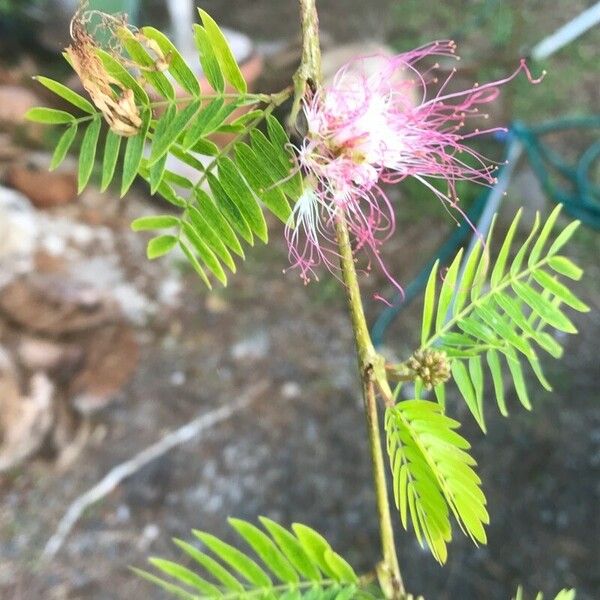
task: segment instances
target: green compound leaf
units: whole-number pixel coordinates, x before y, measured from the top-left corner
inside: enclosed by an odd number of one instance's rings
[[[194,530],[194,535],[210,550],[230,568],[244,578],[248,583],[257,588],[268,588],[272,587],[272,582],[269,576],[256,562],[232,546],[226,543],[209,533]]]
[[[452,374],[454,381],[458,387],[461,394],[473,416],[483,431],[486,431],[482,408],[480,401],[476,392],[475,385],[465,365],[462,361],[456,360],[452,362]]]
[[[244,143],[240,142],[235,147],[235,162],[237,167],[254,192],[262,201],[282,222],[286,223],[289,219],[292,213],[289,203],[285,195],[273,182],[266,171],[264,169],[260,160],[251,147]]]
[[[233,229],[224,214],[220,212],[216,204],[207,193],[198,188],[195,191],[197,203],[200,211],[210,225],[221,239],[225,245],[240,257],[244,258],[244,251]]]
[[[154,126],[154,130],[152,136],[153,143],[152,152],[156,153],[156,147],[159,143],[158,140],[163,139],[167,130],[175,117],[177,109],[175,103],[170,103],[166,108],[163,114],[158,117]],[[162,181],[166,167],[168,153],[164,152],[160,160],[156,160],[155,164],[150,165],[150,160],[147,161],[145,166],[149,169],[150,194],[154,195],[158,189]]]
[[[569,224],[560,234],[554,241],[550,247],[548,251],[548,256],[555,256],[558,252],[571,238],[580,225],[580,221],[577,220]]]
[[[217,232],[218,224],[214,223],[210,223],[208,215],[206,217],[195,205],[190,205],[187,210],[187,214],[190,224],[196,233],[211,249],[219,258],[232,272],[236,273],[236,265],[226,244]]]
[[[583,274],[583,270],[576,265],[568,258],[561,256],[552,256],[548,259],[548,263],[551,268],[559,274],[574,280],[580,280]]]
[[[462,248],[453,261],[445,274],[438,298],[438,305],[436,314],[435,329],[437,331],[441,330],[446,322],[448,317],[448,313],[453,297],[458,275],[460,264],[462,257]]]
[[[224,286],[227,284],[227,277],[220,264],[217,258],[209,246],[197,232],[189,222],[183,221],[181,224],[184,233],[202,261]]]
[[[219,596],[219,589],[215,586],[189,569],[172,561],[159,558],[150,558],[149,561],[152,565],[165,574],[175,579],[201,593],[210,596]]]
[[[162,122],[162,118],[158,123],[152,146],[151,154],[148,163],[150,167],[165,155],[176,141],[182,131],[184,131],[197,112],[200,106],[200,100],[195,100],[176,113],[171,112],[167,117],[170,121],[158,130]]]
[[[297,583],[300,581],[300,577],[289,561],[279,549],[275,542],[265,533],[260,529],[251,523],[237,519],[229,519],[229,523],[257,554],[259,557],[282,583],[290,582]]]
[[[252,232],[248,223],[239,208],[224,189],[219,179],[211,173],[209,173],[207,179],[216,204],[220,211],[248,244],[253,245],[254,243]]]
[[[289,191],[290,196],[294,199],[299,198],[302,193],[303,189],[302,179],[300,171],[297,167],[296,161],[294,156],[290,149],[291,144],[287,135],[280,122],[272,115],[268,115],[266,119],[268,134],[274,148],[278,151],[279,159],[287,173],[286,180],[286,186]]]
[[[590,307],[576,297],[570,289],[563,284],[555,277],[542,270],[538,270],[532,273],[534,278],[544,289],[549,290],[554,296],[573,309],[580,312],[590,312]]]
[[[211,287],[210,274],[225,285],[227,281],[226,271],[236,272],[235,255],[244,258],[244,243],[253,245],[255,239],[268,240],[266,210],[287,224],[292,214],[291,204],[302,194],[302,179],[288,136],[279,122],[270,114],[275,105],[268,95],[248,94],[246,84],[224,35],[209,15],[200,10],[202,24],[193,28],[204,74],[216,93],[205,96],[194,70],[168,38],[156,28],[129,29],[122,26],[115,32],[125,54],[97,49],[95,53],[115,87],[114,100],[119,101],[119,89],[132,91],[143,124],[136,135],[124,139],[109,129],[103,142],[101,190],[106,190],[119,172],[121,197],[127,193],[138,175],[149,184],[150,194],[165,200],[179,211],[171,217],[162,215],[135,220],[133,230],[173,229],[173,236],[161,236],[150,242],[149,255],[156,258],[177,244],[204,283]],[[52,166],[60,164],[74,141],[78,127],[84,128],[78,178],[80,191],[88,184],[93,171],[103,114],[97,111],[91,102],[51,79],[40,77],[40,83],[88,115],[77,120],[65,111],[42,108],[30,110],[30,118],[46,123],[68,125],[56,146]],[[264,119],[266,135],[256,128]],[[180,90],[190,96],[178,96]],[[221,133],[228,136],[224,142]]]
[[[452,314],[455,315],[460,313],[465,304],[471,297],[473,291],[481,281],[476,281],[476,271],[480,261],[480,256],[482,248],[482,243],[478,240],[475,246],[466,258],[463,270],[457,279],[456,288],[452,305]]]
[[[505,268],[513,241],[522,213],[522,209],[519,209],[504,239],[499,253],[490,277],[490,281],[493,286],[497,285],[502,279],[505,273]]]
[[[262,211],[255,198],[253,193],[240,174],[234,162],[227,157],[221,157],[218,162],[218,173],[220,182],[224,190],[232,201],[236,206],[253,233],[257,235],[265,244],[268,240],[267,226]]]
[[[185,136],[182,144],[183,148],[187,150],[196,144],[202,137],[207,135],[219,127],[222,121],[219,117],[225,101],[221,98],[215,98],[207,105],[201,109],[185,132]]]
[[[229,600],[242,600],[254,598],[269,598],[274,599],[309,598],[313,600],[365,598],[371,598],[368,592],[359,590],[360,581],[350,564],[333,550],[325,539],[315,531],[303,525],[295,524],[291,531],[264,517],[260,517],[261,528],[255,525],[238,519],[230,519],[229,523],[253,553],[246,553],[208,533],[199,531],[192,532],[205,548],[200,548],[181,540],[173,540],[187,558],[185,566],[177,562],[158,558],[151,558],[150,563],[165,579],[138,569],[135,572],[175,597],[186,598],[185,593],[196,599],[225,597]]]
[[[491,349],[486,352],[486,357],[488,365],[492,378],[496,399],[500,413],[504,416],[508,416],[508,412],[505,401],[504,383],[501,365],[498,352],[492,349]]]
[[[194,270],[209,290],[212,289],[212,285],[200,263],[196,257],[194,253],[188,244],[184,241],[180,239],[179,242],[179,246],[187,258],[190,264]]]
[[[421,337],[421,344],[425,344],[430,334],[433,319],[435,302],[436,288],[436,283],[439,264],[439,259],[434,264],[429,276],[424,296],[424,304]]]
[[[578,224],[574,222],[556,231],[560,210],[560,204],[542,225],[539,215],[523,243],[515,242],[521,211],[517,213],[495,259],[485,252],[478,258],[471,256],[466,260],[462,279],[458,283],[458,257],[452,262],[440,291],[436,294],[434,273],[430,277],[426,292],[421,347],[445,351],[451,361],[452,374],[460,393],[478,424],[485,431],[483,407],[486,376],[490,378],[497,405],[503,415],[508,414],[505,398],[505,387],[510,381],[514,385],[519,402],[527,409],[532,409],[526,383],[529,368],[545,389],[552,389],[544,375],[537,354],[539,348],[558,359],[563,349],[551,333],[554,329],[567,333],[576,333],[576,328],[566,313],[567,308],[586,313],[590,308],[576,296],[571,287],[560,281],[559,275],[579,280],[582,271],[567,258],[556,254],[572,236]],[[492,245],[491,232],[486,242],[486,249]],[[447,314],[454,297],[452,315]],[[435,315],[435,331],[430,330]],[[486,361],[480,360],[485,353]]]
[[[289,162],[289,157],[284,148],[277,147],[260,131],[255,129],[250,132],[251,144],[254,151],[261,159],[263,169],[271,178],[294,202],[299,198],[301,194],[297,194],[298,190],[296,185],[290,178],[290,174],[293,170]]]
[[[301,578],[312,581],[320,581],[322,577],[317,564],[311,561],[310,556],[306,553],[298,539],[289,531],[277,523],[265,517],[259,517],[261,523],[286,557],[290,563],[296,570]]]
[[[443,414],[441,406],[435,402],[420,400],[409,400],[400,402],[386,410],[385,423],[388,455],[393,476],[394,495],[403,526],[407,529],[409,517],[417,538],[422,545],[425,541],[436,559],[443,564],[447,557],[447,545],[452,539],[450,516],[453,515],[463,531],[477,543],[486,543],[485,525],[489,523],[485,497],[481,489],[481,481],[473,469],[475,461],[468,453],[469,443],[455,431],[459,424]]]

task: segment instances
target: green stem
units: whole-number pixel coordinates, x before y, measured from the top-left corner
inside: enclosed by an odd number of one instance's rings
[[[381,392],[388,406],[393,403],[392,394],[387,378],[384,358],[375,351],[365,318],[345,214],[340,210],[336,227],[342,276],[347,292],[348,304],[357,352],[372,463],[383,558],[377,568],[377,576],[385,597],[391,600],[399,600],[406,597],[397,559],[388,495],[385,465],[382,448],[376,392]],[[322,80],[320,46],[316,0],[299,0],[300,5],[303,37],[301,63],[294,77],[295,98],[290,117],[290,125],[295,126],[301,103],[307,94],[316,92]]]
[[[371,456],[382,547],[383,559],[377,569],[380,584],[387,598],[404,598],[405,592],[397,557],[387,487],[385,464],[381,444],[381,434],[376,396],[376,384],[389,399],[391,394],[385,373],[385,364],[381,356],[376,353],[369,334],[361,298],[357,275],[345,216],[340,214],[337,225],[337,236],[342,276],[346,289],[348,303],[357,351]]]
[[[299,0],[300,4],[302,35],[302,55],[300,65],[293,78],[294,84],[294,100],[289,119],[290,126],[295,128],[302,101],[308,91],[315,91],[322,79],[318,13],[316,9],[316,0]]]
[[[256,128],[267,116],[271,114],[275,107],[275,104],[269,104],[261,114],[244,127],[244,131],[238,134],[222,148],[217,156],[206,166],[202,175],[194,187],[198,188],[206,181],[208,173],[218,164],[218,159],[227,154],[239,140],[243,138],[246,134]]]
[[[157,101],[152,102],[147,105],[136,105],[139,110],[159,108],[170,105],[188,102],[199,99],[203,100],[222,99],[238,99],[243,98],[247,100],[251,99],[255,102],[246,104],[246,106],[263,103],[268,105],[272,110],[280,105],[290,97],[292,89],[288,87],[279,92],[271,94],[248,94],[242,95],[238,93],[224,94],[204,94],[201,96],[180,96],[173,99]],[[78,124],[89,121],[101,116],[101,112],[95,112],[94,114],[82,116],[64,124],[69,125],[74,123]]]

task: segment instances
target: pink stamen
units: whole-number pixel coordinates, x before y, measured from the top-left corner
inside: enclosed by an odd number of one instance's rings
[[[436,196],[448,210],[456,211],[475,229],[458,203],[456,182],[469,181],[487,186],[495,184],[496,165],[464,144],[466,140],[506,129],[498,126],[462,133],[468,119],[489,117],[478,110],[480,106],[494,101],[499,96],[499,86],[511,82],[522,70],[531,83],[539,83],[544,77],[534,79],[523,58],[516,70],[506,78],[457,92],[446,93],[457,69],[447,76],[431,99],[427,99],[428,83],[438,80],[431,75],[435,67],[419,70],[416,64],[428,57],[456,57],[454,41],[436,41],[395,57],[377,55],[362,57],[348,63],[339,70],[332,83],[305,101],[304,109],[309,131],[298,152],[298,164],[309,176],[305,192],[294,208],[294,214],[286,229],[291,266],[298,269],[305,282],[315,276],[315,268],[322,263],[333,273],[338,270],[335,240],[335,226],[340,210],[344,210],[353,242],[354,253],[366,250],[392,284],[401,290],[400,286],[387,270],[381,258],[381,246],[395,231],[395,217],[392,205],[378,183],[397,183],[408,177],[414,177]],[[441,179],[446,182],[446,192],[439,191],[430,181]],[[470,164],[461,155],[474,162]]]

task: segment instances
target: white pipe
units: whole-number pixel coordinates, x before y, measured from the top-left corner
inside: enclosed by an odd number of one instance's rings
[[[195,21],[195,17],[194,8],[195,4],[193,0],[167,0],[167,6],[169,13],[175,45],[184,56],[190,56],[194,51],[194,44],[192,26]]]
[[[497,182],[490,193],[483,212],[477,224],[477,231],[486,236],[495,213],[496,213],[507,190],[518,161],[523,151],[523,145],[518,141],[513,139],[510,143],[507,153],[507,164],[503,167]],[[481,239],[476,235],[472,239],[468,250],[465,256],[467,258]]]
[[[523,152],[523,145],[517,140],[511,140],[507,152],[507,162],[501,171],[497,182],[489,195],[483,211],[476,225],[476,231],[472,237],[468,248],[464,256],[457,279],[458,284],[452,301],[446,316],[446,323],[452,316],[454,303],[462,282],[467,263],[470,256],[482,239],[485,239],[489,230],[494,216],[498,210],[507,190],[514,171],[519,159]]]
[[[531,50],[531,57],[535,60],[542,60],[547,58],[571,42],[596,25],[600,24],[600,2],[598,2],[586,10],[552,34],[541,41]]]

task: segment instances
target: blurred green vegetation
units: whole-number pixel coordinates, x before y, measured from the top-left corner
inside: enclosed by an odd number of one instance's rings
[[[391,35],[391,43],[396,50],[405,51],[436,39],[452,39],[457,42],[461,60],[456,78],[456,89],[467,87],[476,81],[481,83],[502,78],[514,71],[521,57],[526,57],[535,45],[588,7],[589,3],[582,0],[448,0],[441,2],[430,0],[405,0],[394,7],[394,25]],[[493,125],[508,125],[516,119],[531,124],[568,116],[598,113],[598,91],[600,84],[600,70],[598,66],[598,49],[600,45],[600,28],[595,27],[542,63],[529,61],[534,77],[546,69],[544,81],[539,85],[533,85],[522,75],[502,88],[501,97],[489,107]],[[417,182],[406,181],[400,186],[405,200],[398,220],[411,219],[414,215],[413,206],[419,206],[420,215],[424,207],[432,214],[443,215],[444,209],[435,202],[418,202],[425,192]],[[477,141],[479,152],[495,160],[502,160],[503,148],[491,135]],[[560,140],[560,152],[574,160],[585,145],[582,139],[564,136]],[[473,199],[485,191],[479,186],[462,182],[458,190],[463,208],[468,208]]]
[[[526,56],[533,46],[587,8],[590,3],[580,0],[448,0],[442,2],[428,0],[404,0],[394,8],[395,24],[392,33],[392,43],[397,50],[406,50],[435,39],[448,38],[456,40],[462,60],[461,67],[474,82],[497,79],[513,71],[522,56]],[[600,28],[596,27],[542,63],[530,64],[535,75],[546,69],[547,73],[543,85],[533,86],[522,76],[503,89],[502,116],[508,120],[538,121],[568,114],[587,114],[598,110],[598,49],[600,45]]]
[[[20,14],[24,12],[29,7],[41,4],[41,0],[29,0],[27,3],[22,0],[0,0],[0,15],[11,15]]]

